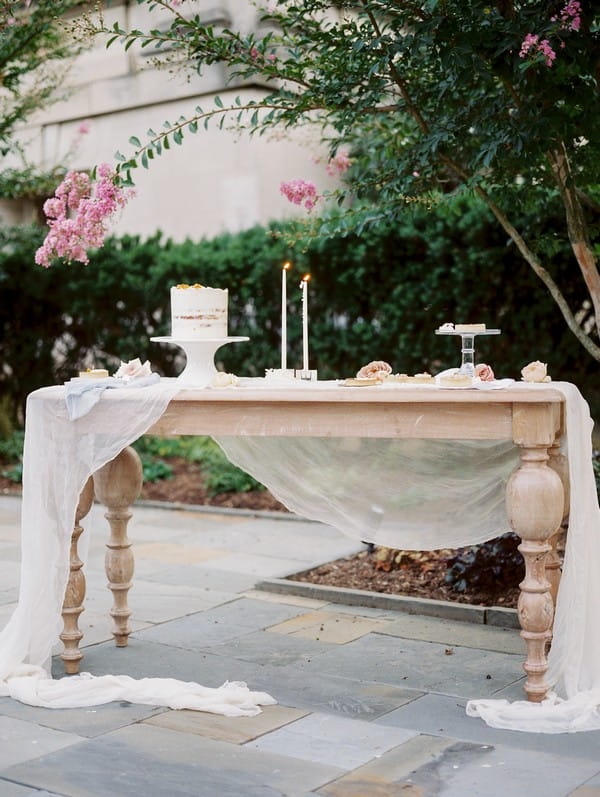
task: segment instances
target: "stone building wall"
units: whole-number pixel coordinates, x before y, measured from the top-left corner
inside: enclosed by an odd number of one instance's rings
[[[123,212],[114,230],[118,233],[151,234],[159,229],[177,241],[190,237],[195,240],[225,231],[234,231],[306,211],[289,204],[279,191],[280,181],[300,177],[316,182],[320,190],[332,187],[332,180],[326,176],[324,161],[325,152],[319,142],[317,132],[303,129],[292,135],[253,137],[211,125],[207,131],[201,128],[196,135],[186,135],[183,144],[151,162],[149,171],[139,168],[135,174],[137,196]],[[83,121],[89,123],[89,134],[80,137],[79,146],[68,162],[70,168],[89,168],[102,161],[114,162],[114,152],[132,153],[129,137],[136,134],[143,141],[148,128],[159,129],[165,120],[174,120],[181,114],[190,114],[198,104],[209,108],[216,93],[226,102],[239,94],[245,100],[259,97],[264,91],[258,86],[229,86],[224,66],[207,67],[201,76],[189,78],[153,68],[151,50],[134,45],[127,52],[117,42],[108,49],[98,40],[91,50],[81,55],[72,65],[68,79],[68,96],[38,116],[23,130],[21,138],[29,158],[48,167],[62,162]],[[181,9],[201,13],[205,20],[251,31],[259,26],[256,8],[249,0],[186,0]],[[108,26],[117,21],[125,28],[148,29],[148,10],[134,2],[112,2],[104,12]],[[153,12],[151,27],[160,26],[162,12]],[[9,212],[0,208],[0,213],[7,221]]]

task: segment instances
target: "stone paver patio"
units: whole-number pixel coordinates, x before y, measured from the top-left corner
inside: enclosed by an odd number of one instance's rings
[[[543,735],[494,730],[464,714],[468,698],[490,696],[522,698],[524,646],[516,630],[382,608],[334,603],[321,591],[318,599],[255,589],[256,585],[357,550],[357,545],[332,529],[300,519],[137,507],[129,529],[136,556],[136,580],[130,595],[133,633],[128,648],[118,649],[112,644],[108,612],[112,598],[105,586],[103,564],[106,529],[101,507],[95,506],[86,521],[90,539],[86,562],[88,596],[81,620],[85,647],[82,671],[172,677],[218,687],[225,680],[245,680],[251,688],[270,692],[279,702],[254,718],[228,718],[217,715],[119,703],[82,709],[45,710],[0,697],[0,797],[140,797],[259,797],[325,795],[329,797],[506,797],[600,797],[600,733]],[[0,496],[0,624],[5,622],[15,604],[19,577],[19,498]],[[62,675],[62,661],[54,659],[55,677]]]

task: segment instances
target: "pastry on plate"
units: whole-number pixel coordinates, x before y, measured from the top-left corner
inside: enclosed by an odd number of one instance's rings
[[[348,378],[342,382],[342,386],[360,387],[377,385],[381,384],[381,380],[377,378],[368,378],[365,377],[361,378]]]
[[[473,385],[473,380],[471,376],[458,372],[443,374],[438,377],[438,384],[442,387],[448,387],[452,388],[463,387],[469,387]]]

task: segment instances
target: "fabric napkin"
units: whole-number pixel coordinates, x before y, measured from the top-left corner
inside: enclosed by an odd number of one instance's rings
[[[119,379],[111,377],[101,379],[81,378],[74,378],[65,383],[66,390],[65,398],[69,420],[75,420],[84,416],[96,405],[104,391],[108,389],[135,388],[142,388],[155,384],[160,381],[160,376],[156,372],[151,375],[128,380]]]
[[[472,385],[475,389],[482,390],[487,390],[500,389],[509,387],[514,384],[515,380],[511,378],[505,378],[503,379],[496,379],[492,381],[488,382],[482,381],[476,382]]]

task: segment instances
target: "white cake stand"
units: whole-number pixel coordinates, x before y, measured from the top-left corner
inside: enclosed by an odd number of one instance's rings
[[[186,366],[176,380],[184,386],[195,387],[205,387],[210,383],[217,370],[214,364],[214,356],[219,348],[229,343],[248,341],[249,337],[230,337],[209,339],[187,338],[176,338],[171,336],[151,337],[152,342],[175,344],[184,350],[187,360]]]

